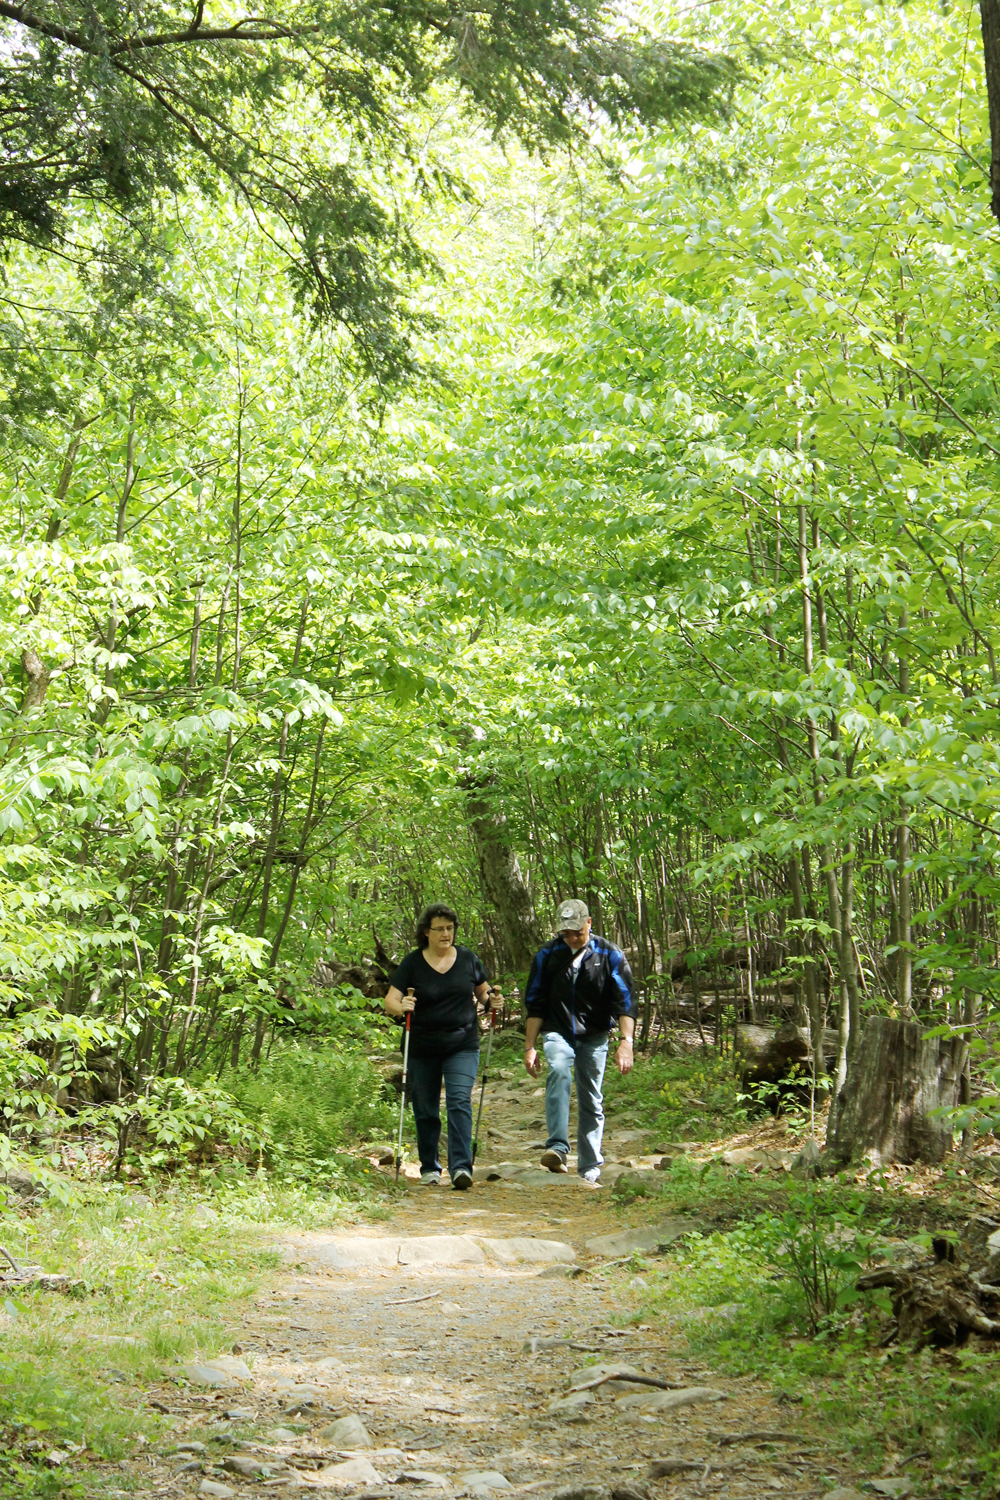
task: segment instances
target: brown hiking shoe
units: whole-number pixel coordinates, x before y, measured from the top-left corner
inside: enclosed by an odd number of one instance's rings
[[[550,1148],[544,1152],[540,1160],[540,1165],[555,1173],[567,1173],[566,1156],[556,1149]]]

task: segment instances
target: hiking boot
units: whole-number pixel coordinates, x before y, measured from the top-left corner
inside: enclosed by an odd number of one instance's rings
[[[464,1191],[471,1187],[473,1183],[473,1178],[471,1173],[465,1169],[458,1169],[452,1179],[452,1187],[456,1190]]]
[[[541,1157],[539,1164],[554,1173],[567,1173],[566,1155],[551,1147],[545,1151]]]
[[[438,1170],[422,1171],[420,1175],[420,1180],[421,1184],[428,1187],[440,1185],[441,1179],[441,1172]]]

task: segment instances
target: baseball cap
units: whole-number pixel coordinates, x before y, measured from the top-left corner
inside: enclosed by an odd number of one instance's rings
[[[556,915],[556,927],[558,931],[567,930],[574,931],[580,929],[589,918],[589,912],[587,906],[581,899],[569,899],[564,901],[559,905]]]

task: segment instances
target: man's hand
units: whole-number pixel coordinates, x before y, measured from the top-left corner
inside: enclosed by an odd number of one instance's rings
[[[634,1063],[633,1043],[631,1037],[622,1037],[617,1048],[615,1060],[619,1071],[623,1075],[632,1070]]]
[[[536,1043],[541,1032],[541,1019],[536,1017],[529,1017],[526,1024],[525,1037],[524,1062],[527,1072],[533,1077],[537,1077],[541,1069],[541,1060],[536,1049]]]

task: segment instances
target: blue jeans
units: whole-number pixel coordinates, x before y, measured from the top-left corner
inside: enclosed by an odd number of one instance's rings
[[[609,1037],[607,1033],[589,1033],[570,1040],[558,1033],[544,1033],[544,1053],[548,1068],[545,1099],[548,1136],[546,1147],[569,1155],[569,1115],[572,1080],[575,1071],[578,1112],[577,1149],[577,1170],[580,1175],[603,1164],[601,1146],[604,1124],[602,1085],[608,1055]]]
[[[444,1084],[447,1115],[448,1166],[451,1178],[461,1169],[472,1172],[472,1093],[478,1069],[479,1050],[460,1051],[444,1058],[410,1057],[407,1083],[413,1109],[421,1171],[441,1171],[438,1152],[441,1129],[440,1108],[442,1080]]]

